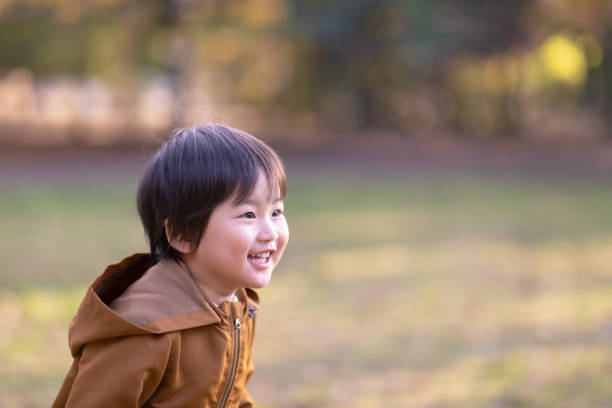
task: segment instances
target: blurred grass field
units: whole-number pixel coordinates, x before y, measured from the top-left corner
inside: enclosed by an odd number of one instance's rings
[[[424,177],[308,178],[290,181],[286,212],[291,229],[291,242],[270,286],[261,291],[262,301],[255,352],[256,373],[250,388],[260,407],[587,407],[612,407],[612,191],[606,178],[514,177],[447,172]],[[117,182],[8,185],[0,188],[0,265],[0,407],[49,407],[71,362],[67,346],[67,328],[88,283],[107,265],[146,247],[134,204],[135,180]]]

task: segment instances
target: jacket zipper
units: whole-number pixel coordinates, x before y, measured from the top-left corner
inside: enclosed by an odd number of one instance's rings
[[[223,395],[218,408],[225,408],[229,394],[233,385],[236,373],[238,361],[240,345],[240,334],[241,324],[238,318],[234,320],[234,350],[232,363],[230,375],[228,383]]]

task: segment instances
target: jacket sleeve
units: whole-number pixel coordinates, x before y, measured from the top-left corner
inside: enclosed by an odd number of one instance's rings
[[[100,341],[86,345],[82,351],[76,370],[76,374],[66,402],[66,407],[96,407],[100,406],[135,408],[141,407],[152,395],[162,380],[170,354],[171,347],[169,336],[164,334],[158,335],[135,335]]]

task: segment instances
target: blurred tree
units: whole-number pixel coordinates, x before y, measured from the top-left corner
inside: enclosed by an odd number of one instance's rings
[[[125,0],[30,0],[26,2],[7,0],[0,3],[0,74],[24,66],[37,78],[65,74],[81,77],[100,76],[128,94],[138,94],[138,89],[149,81],[162,79],[169,91],[173,122],[181,124],[190,91],[204,92],[226,102],[246,104],[271,117],[309,114],[326,127],[349,130],[377,127],[394,130],[431,132],[439,128],[450,128],[472,134],[515,135],[522,125],[524,112],[537,105],[547,110],[559,103],[609,112],[612,81],[610,55],[612,44],[612,0],[578,2],[452,0],[329,0],[157,0],[153,2],[136,2]]]

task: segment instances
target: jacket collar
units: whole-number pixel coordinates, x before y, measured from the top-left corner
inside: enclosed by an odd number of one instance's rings
[[[229,309],[223,304],[217,307],[205,296],[188,271],[184,269],[174,260],[164,259],[153,265],[153,258],[148,254],[134,254],[113,265],[109,265],[101,275],[96,278],[89,288],[71,324],[69,334],[71,350],[74,356],[85,343],[115,337],[134,334],[155,334],[192,328],[227,321]],[[240,301],[231,308],[238,312],[252,316],[259,307],[259,299],[255,291],[248,289],[241,289],[236,293]]]

